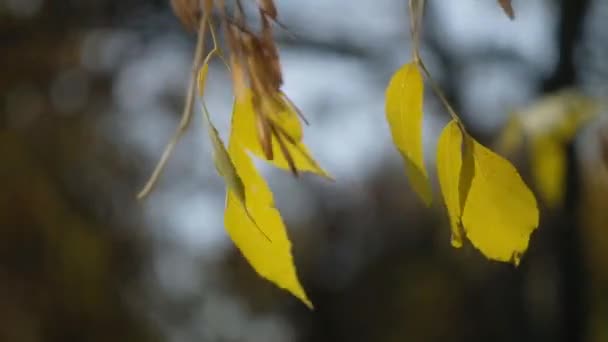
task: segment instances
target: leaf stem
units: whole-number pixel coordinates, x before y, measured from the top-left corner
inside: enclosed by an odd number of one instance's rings
[[[410,33],[412,41],[412,56],[415,61],[420,60],[420,24],[422,20],[423,11],[425,2],[422,0],[409,0],[409,9]]]
[[[141,200],[148,196],[154,188],[162,174],[168,161],[172,154],[177,144],[183,135],[187,130],[190,124],[192,117],[193,105],[195,100],[195,96],[197,77],[197,73],[201,65],[202,57],[204,53],[204,45],[207,27],[207,14],[205,14],[200,22],[197,39],[196,47],[191,69],[190,82],[188,89],[184,107],[179,125],[170,140],[167,144],[151,176],[142,189],[137,195],[137,199]]]
[[[418,59],[416,62],[426,77],[433,91],[440,100],[442,104],[448,112],[452,118],[458,125],[463,132],[466,133],[466,130],[463,124],[458,115],[453,108],[449,102],[446,96],[443,92],[440,86],[435,82],[427,68],[422,59]]]

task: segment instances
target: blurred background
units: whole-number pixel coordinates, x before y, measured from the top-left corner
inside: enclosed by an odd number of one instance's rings
[[[209,144],[198,115],[186,137],[180,143],[154,193],[142,203],[134,200],[178,123],[196,37],[181,28],[166,0],[0,0],[0,341],[283,341],[608,341],[608,204],[604,198],[608,187],[606,163],[608,136],[602,109],[562,143],[565,162],[562,200],[549,206],[541,200],[541,223],[519,268],[487,260],[471,246],[451,248],[449,226],[434,174],[435,204],[426,209],[411,191],[384,117],[384,90],[392,73],[411,58],[406,0],[276,0],[280,18],[292,34],[277,29],[285,81],[284,89],[312,124],[305,129],[305,141],[321,165],[338,180],[333,184],[307,175],[298,179],[260,163],[291,235],[299,278],[317,308],[313,313],[290,295],[257,276],[223,231],[224,187],[211,162]],[[510,22],[494,0],[430,1],[426,13],[422,53],[428,66],[475,137],[494,147],[513,111],[521,110],[532,118],[535,111],[525,111],[545,96],[570,87],[584,95],[604,99],[608,94],[608,2],[601,0],[513,0],[517,18]],[[231,101],[229,77],[219,62],[211,66],[206,100],[224,139],[228,130]],[[430,92],[425,103],[425,145],[429,169],[433,171],[436,139],[449,116]],[[536,190],[525,145],[509,155],[528,183]],[[549,110],[549,121],[562,120],[558,109]]]

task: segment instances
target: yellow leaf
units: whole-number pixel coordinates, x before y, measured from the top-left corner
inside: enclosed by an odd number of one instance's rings
[[[312,309],[312,305],[298,279],[291,251],[291,245],[282,219],[274,204],[272,193],[267,184],[255,168],[254,164],[247,153],[240,137],[251,133],[247,132],[248,126],[239,124],[240,117],[235,111],[233,115],[232,130],[228,150],[233,162],[245,186],[246,200],[246,206],[257,223],[269,237],[270,241],[257,232],[255,224],[249,217],[233,192],[228,192],[224,222],[227,231],[233,241],[258,274],[291,293]]]
[[[283,108],[280,108],[276,111],[269,113],[270,119],[277,124],[289,135],[292,140],[296,141],[301,142],[303,138],[303,134],[302,129],[298,115],[297,110],[292,104],[290,100],[282,93],[280,98]]]
[[[469,136],[465,135],[463,158],[460,186],[465,188],[468,184],[468,191],[464,204],[462,220],[467,237],[475,247],[481,251],[488,258],[499,261],[512,262],[518,266],[522,254],[527,250],[530,235],[538,226],[539,215],[535,197],[523,181],[514,167],[506,160],[480,144]]]
[[[534,180],[539,193],[549,207],[554,207],[560,204],[564,195],[566,170],[566,153],[564,144],[554,136],[546,134],[532,137],[531,155],[531,164]]]
[[[424,163],[422,136],[423,112],[423,79],[416,63],[412,62],[404,65],[392,76],[386,91],[386,116],[391,130],[393,141],[403,158],[405,163],[406,173],[413,188],[427,206],[430,205],[432,196],[430,185]]]
[[[296,110],[284,99],[284,110],[273,113],[269,113],[269,118],[275,123],[289,136],[292,141],[285,141],[285,145],[289,153],[292,157],[296,169],[301,171],[310,172],[331,179],[332,177],[317,164],[306,147],[302,142],[302,128]],[[247,92],[242,98],[235,103],[235,107],[233,124],[238,135],[234,137],[245,147],[255,155],[266,160],[256,132],[255,114],[252,101],[251,92]],[[274,140],[272,144],[274,159],[268,161],[275,166],[285,170],[289,170],[289,163],[281,151],[278,143]]]
[[[465,199],[460,197],[459,185],[462,162],[462,132],[456,121],[452,120],[443,130],[438,141],[437,156],[437,168],[438,176],[445,204],[448,211],[452,233],[451,236],[451,243],[453,247],[460,248],[462,245],[462,231],[463,231],[461,219],[462,211],[461,200]]]
[[[497,146],[498,151],[506,155],[512,154],[523,144],[524,140],[525,131],[519,115],[515,113],[511,113],[498,139]]]

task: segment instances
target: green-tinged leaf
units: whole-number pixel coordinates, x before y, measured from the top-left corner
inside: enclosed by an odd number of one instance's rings
[[[447,209],[451,227],[451,245],[459,249],[462,245],[462,235],[463,229],[461,219],[462,211],[461,198],[459,190],[460,178],[462,162],[462,132],[456,121],[451,121],[443,130],[438,141],[437,154],[437,169],[439,181],[445,204]]]
[[[265,239],[256,229],[255,225],[249,217],[233,192],[227,192],[227,204],[224,219],[226,229],[232,240],[258,274],[291,293],[312,309],[312,305],[298,279],[291,251],[291,243],[287,235],[286,229],[279,213],[275,207],[272,192],[265,181],[256,169],[240,138],[249,134],[247,125],[242,125],[237,122],[240,118],[236,111],[233,115],[232,130],[228,150],[230,156],[240,176],[245,187],[246,206],[257,224],[262,228],[269,238]]]
[[[219,174],[225,180],[228,190],[232,191],[240,202],[245,203],[246,200],[245,187],[242,180],[238,174],[236,168],[233,163],[223,142],[221,139],[217,130],[211,121],[207,108],[203,104],[203,117],[208,130],[208,134],[212,143],[213,151],[213,158],[215,166]]]
[[[554,136],[550,135],[541,135],[532,137],[531,141],[531,145],[530,161],[535,184],[538,192],[548,207],[555,207],[561,203],[563,198],[565,187],[566,165],[566,153],[564,144]]]
[[[284,142],[284,145],[292,159],[295,167],[298,171],[310,172],[331,179],[331,175],[321,168],[318,164],[312,157],[306,146],[302,142],[302,128],[296,111],[291,105],[286,102],[283,111],[268,114],[269,118],[280,127],[282,131],[287,137]],[[256,156],[266,160],[256,132],[255,114],[251,98],[251,93],[247,92],[241,99],[235,103],[235,108],[233,124],[239,134],[233,138],[238,140],[242,146],[244,146]],[[281,149],[280,145],[277,141],[273,141],[272,146],[274,159],[267,161],[277,167],[286,170],[290,169],[289,163]]]
[[[539,214],[535,197],[512,165],[506,160],[480,144],[469,136],[465,136],[462,170],[460,183],[463,187],[463,178],[471,180],[464,204],[462,220],[467,237],[475,247],[490,259],[507,262],[512,262],[517,265],[528,246],[530,235],[538,226]]]
[[[403,158],[405,163],[406,174],[413,188],[427,206],[431,204],[432,194],[428,177],[424,162],[422,135],[423,115],[423,80],[422,75],[416,63],[412,62],[404,65],[392,76],[386,91],[386,117],[391,130],[393,141]]]
[[[217,130],[211,121],[210,116],[206,107],[203,102],[203,117],[208,129],[209,136],[212,143],[214,164],[218,173],[223,179],[229,192],[233,194],[243,208],[246,214],[261,234],[265,236],[270,242],[270,239],[258,225],[252,216],[247,207],[245,186],[241,178],[238,173],[236,168],[223,143]]]

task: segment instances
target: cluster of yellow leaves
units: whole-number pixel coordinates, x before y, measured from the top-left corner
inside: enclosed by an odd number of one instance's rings
[[[224,222],[229,235],[246,258],[260,275],[292,293],[309,307],[313,307],[298,280],[291,252],[291,245],[282,219],[274,204],[272,193],[267,184],[256,169],[251,158],[247,153],[258,146],[257,141],[246,138],[254,133],[254,127],[240,124],[247,116],[254,115],[251,111],[237,103],[232,117],[232,129],[229,145],[229,153],[245,185],[246,199],[243,204],[234,192],[228,192]],[[258,224],[263,229],[269,240],[263,238],[256,229]],[[249,208],[251,216],[246,212],[245,208]]]
[[[440,184],[450,219],[452,230],[452,244],[456,247],[462,246],[462,232],[464,232],[473,245],[489,258],[500,261],[512,262],[517,265],[528,246],[529,236],[538,225],[538,211],[535,198],[512,165],[506,160],[480,144],[462,130],[457,121],[451,121],[444,129],[439,139],[437,155],[437,165]]]
[[[459,120],[452,111],[453,119],[444,129],[439,139],[437,154],[437,171],[452,230],[452,246],[461,247],[465,237],[488,258],[495,260],[518,264],[528,245],[530,235],[538,225],[538,211],[535,197],[509,162],[476,141],[468,134]],[[426,204],[431,203],[431,191],[423,156],[422,131],[423,105],[423,72],[429,75],[420,59],[402,66],[393,76],[386,91],[386,113],[395,145],[403,157],[407,175],[414,189]]]
[[[203,101],[203,117],[212,144],[214,165],[227,187],[224,224],[229,236],[258,274],[291,293],[309,307],[313,307],[298,279],[291,251],[291,243],[281,216],[275,206],[271,190],[254,165],[252,155],[263,159],[280,169],[289,170],[295,175],[301,172],[308,172],[331,179],[330,175],[317,164],[302,141],[303,137],[299,111],[280,89],[281,79],[278,55],[270,37],[267,16],[277,16],[272,1],[263,1],[261,9],[265,35],[261,40],[252,33],[228,23],[232,53],[230,63],[230,69],[233,75],[235,98],[231,123],[231,131],[227,150],[212,122],[203,99],[209,63],[212,56],[219,53],[214,39],[214,48],[205,59],[198,73],[198,83],[199,95]]]
[[[277,47],[273,39],[271,23],[277,23],[277,10],[273,0],[257,0],[262,31],[258,34],[247,28],[243,6],[239,0],[230,16],[224,1],[204,0],[170,0],[176,15],[188,29],[198,28],[198,40],[193,65],[198,77],[192,79],[181,122],[150,179],[138,197],[146,197],[158,179],[175,145],[190,123],[197,80],[202,104],[203,120],[207,126],[216,170],[226,184],[225,228],[233,241],[258,274],[291,293],[312,309],[312,305],[298,279],[285,226],[275,206],[271,190],[254,166],[252,155],[264,159],[279,168],[290,171],[297,176],[299,172],[309,172],[331,179],[330,175],[318,165],[302,142],[301,113],[281,90],[282,75]],[[437,164],[440,182],[451,222],[453,246],[462,246],[463,234],[489,258],[517,263],[527,247],[529,236],[539,223],[535,199],[515,170],[508,162],[481,145],[468,135],[455,114],[451,111],[454,120],[445,127],[440,139]],[[424,163],[422,137],[423,105],[423,72],[430,77],[418,55],[420,25],[424,4],[424,0],[410,0],[410,11],[412,15],[412,36],[415,49],[415,62],[404,65],[392,78],[387,90],[386,112],[393,139],[404,160],[407,174],[415,190],[427,205],[431,204],[432,193]],[[203,99],[210,58],[218,55],[231,71],[235,98],[228,149],[213,124]],[[210,17],[216,8],[230,49],[230,60],[226,61],[219,50]],[[207,27],[212,34],[214,49],[202,60]],[[513,17],[510,0],[498,0],[507,14]]]
[[[259,35],[247,28],[242,4],[237,0],[235,11],[229,15],[224,1],[204,0],[172,0],[171,4],[176,15],[188,29],[198,28],[198,38],[193,64],[193,72],[180,124],[169,142],[149,180],[138,195],[140,199],[149,195],[159,178],[175,146],[190,125],[196,89],[202,102],[203,121],[207,127],[215,168],[226,184],[225,227],[232,240],[258,274],[291,293],[309,307],[313,307],[298,279],[291,251],[291,243],[279,212],[275,207],[271,190],[254,165],[251,155],[262,158],[278,168],[289,170],[296,176],[301,172],[309,172],[330,179],[330,175],[317,164],[302,141],[303,135],[300,121],[301,113],[281,90],[282,80],[278,51],[272,36],[271,21],[278,24],[276,8],[272,0],[258,0],[258,6],[262,29]],[[210,59],[217,56],[222,60],[232,75],[235,98],[229,144],[226,148],[203,101]],[[210,16],[215,8],[220,14],[220,19],[230,50],[230,60],[226,61],[217,42],[213,24]],[[203,59],[206,36],[210,32],[214,48]]]
[[[291,252],[291,246],[282,218],[275,206],[270,188],[256,169],[248,152],[261,156],[263,154],[256,138],[253,107],[248,100],[235,102],[229,145],[226,153],[219,144],[214,144],[214,154],[226,156],[216,160],[216,165],[227,185],[227,196],[224,220],[225,227],[231,238],[258,274],[290,292],[312,309],[312,304],[308,298],[298,280]],[[299,138],[287,147],[294,158],[295,165],[301,171],[307,171],[328,177],[327,173],[316,164]],[[301,130],[296,113],[288,112],[280,114],[285,116],[285,128],[296,137]],[[283,170],[289,168],[285,159],[277,158],[269,162]],[[226,159],[231,160],[233,166],[225,166],[217,161]],[[214,133],[212,140],[220,139]]]
[[[203,108],[205,122],[208,128],[213,150],[214,162],[217,170],[226,183],[227,193],[224,221],[225,227],[232,240],[259,275],[287,290],[312,309],[312,304],[299,282],[291,253],[291,245],[286,229],[279,212],[275,207],[272,192],[263,178],[256,169],[249,153],[261,157],[265,156],[257,139],[254,110],[249,95],[235,102],[234,106],[229,144],[226,149],[210,119],[207,110]],[[330,176],[314,160],[302,142],[302,129],[297,115],[294,110],[277,114],[277,122],[291,138],[286,147],[292,158],[297,170],[311,172],[326,177]],[[289,166],[283,154],[277,154],[277,158],[268,162],[282,169],[288,169]],[[200,72],[205,74],[207,69],[203,67]],[[205,75],[198,78],[205,79]]]
[[[565,189],[566,163],[566,145],[570,143],[582,126],[597,116],[599,107],[596,101],[574,90],[568,89],[544,97],[525,109],[512,113],[498,142],[498,148],[504,153],[511,153],[521,146],[526,137],[530,146],[529,150],[529,158],[535,187],[546,205],[551,208],[557,207],[562,203]]]

